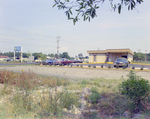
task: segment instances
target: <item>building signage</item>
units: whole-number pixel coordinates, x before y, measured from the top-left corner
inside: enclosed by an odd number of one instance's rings
[[[21,51],[21,46],[15,46],[14,49],[14,51]]]

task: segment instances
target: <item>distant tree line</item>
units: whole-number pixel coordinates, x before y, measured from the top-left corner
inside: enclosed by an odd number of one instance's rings
[[[6,52],[2,53],[1,51],[0,55],[4,56],[13,57],[14,57],[14,52]],[[22,54],[24,58],[27,58],[31,55],[28,53],[22,53]],[[15,54],[16,57],[20,57],[21,55],[21,53],[17,52]]]
[[[144,53],[138,52],[134,52],[133,60],[138,61],[144,61],[147,60],[145,61],[150,61],[150,53]]]
[[[59,55],[53,53],[47,54],[49,55],[44,54],[41,52],[39,53],[32,53],[32,54],[33,55],[35,60],[37,59],[46,60],[47,55],[48,56],[54,58],[65,58],[71,60],[69,59],[74,59],[74,57],[69,56],[68,52],[59,53]],[[4,56],[13,57],[14,57],[14,52],[6,52],[2,53],[1,51],[0,55]],[[76,56],[80,59],[86,59],[89,57],[87,56],[83,57],[83,55],[84,54],[80,53]],[[32,55],[29,53],[22,53],[23,57],[25,58],[29,58],[30,55]],[[16,52],[15,55],[15,56],[19,58],[21,55],[21,53],[20,52]]]
[[[134,52],[133,60],[138,61],[145,61],[145,59],[148,61],[150,61],[150,53],[144,53],[138,52]],[[69,52],[62,52],[64,53],[60,53],[59,56],[56,54],[52,53],[48,54],[48,56],[55,58],[61,58],[74,59],[74,57],[70,57],[68,53]],[[34,56],[35,60],[38,59],[40,59],[45,60],[47,56],[45,53],[44,55],[41,51],[40,53],[33,53],[32,55]],[[6,52],[2,53],[1,51],[0,55],[4,56],[13,57],[14,57],[14,52]],[[84,57],[82,53],[79,53],[76,57],[76,58],[83,59],[87,59],[90,57],[86,56]],[[24,58],[29,58],[30,54],[31,53],[24,53],[22,54]],[[18,52],[16,52],[15,55],[16,57],[20,57],[22,55]]]

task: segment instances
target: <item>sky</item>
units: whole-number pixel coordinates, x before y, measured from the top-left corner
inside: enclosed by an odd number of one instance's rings
[[[90,50],[98,50],[113,49],[130,48],[134,52],[139,51],[145,53],[150,53],[150,12],[149,8],[150,4],[150,0],[144,0],[144,3],[137,5],[135,10],[131,11],[128,11],[126,6],[122,8],[121,14],[118,14],[118,12],[111,11],[110,5],[107,1],[100,5],[100,7],[97,11],[97,16],[89,22],[87,21],[83,21],[82,18],[74,26],[72,21],[68,19],[63,10],[58,10],[57,7],[52,8],[54,1],[52,0],[0,0],[0,52],[5,52],[14,51],[14,46],[20,46],[23,48],[23,52],[29,53],[40,52],[47,54],[52,53],[57,53],[57,37],[60,36],[59,47],[59,53],[68,52],[70,56],[74,57],[80,53],[84,56],[88,56],[87,51]]]

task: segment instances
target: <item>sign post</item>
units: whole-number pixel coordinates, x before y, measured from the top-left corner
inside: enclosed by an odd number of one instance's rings
[[[15,53],[16,51],[21,52],[21,64],[22,62],[22,47],[20,46],[15,46],[14,49],[14,62],[16,58],[15,57]]]

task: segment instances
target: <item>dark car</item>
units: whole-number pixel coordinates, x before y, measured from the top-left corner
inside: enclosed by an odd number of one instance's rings
[[[10,58],[6,60],[7,62],[12,61],[14,60]]]
[[[129,61],[125,58],[117,58],[114,63],[113,62],[114,67],[128,67]]]
[[[58,60],[52,59],[48,59],[44,61],[42,61],[43,66],[44,65],[52,65],[53,63],[54,62]]]

